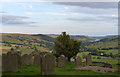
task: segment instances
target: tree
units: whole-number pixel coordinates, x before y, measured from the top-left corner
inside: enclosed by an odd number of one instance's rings
[[[70,58],[76,56],[76,55],[79,51],[81,43],[82,42],[79,42],[75,40],[71,39],[69,35],[66,35],[66,32],[62,32],[62,34],[58,36],[54,43],[55,43],[54,50],[55,48],[55,56],[58,57],[61,55],[64,55],[69,58],[68,59],[70,62]]]

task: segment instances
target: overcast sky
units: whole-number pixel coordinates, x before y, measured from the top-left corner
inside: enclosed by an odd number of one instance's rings
[[[64,31],[65,31],[70,34],[90,35],[109,35],[118,34],[118,3],[112,2],[3,2],[0,9],[0,17],[2,17],[2,26],[2,32],[7,33],[5,32],[18,33],[34,33],[55,34],[59,34]]]

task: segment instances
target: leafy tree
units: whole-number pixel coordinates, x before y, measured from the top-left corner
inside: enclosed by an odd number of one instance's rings
[[[70,38],[70,36],[65,33],[67,32],[62,32],[62,34],[58,36],[54,43],[55,43],[54,50],[55,48],[55,53],[56,57],[59,57],[61,55],[66,55],[64,56],[68,57],[69,62],[70,60],[70,58],[76,56],[76,55],[79,51],[81,43],[82,42],[79,42]]]

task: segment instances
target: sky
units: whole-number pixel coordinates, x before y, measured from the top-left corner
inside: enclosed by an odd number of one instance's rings
[[[68,34],[81,35],[97,36],[102,35],[117,35],[118,33],[118,3],[116,2],[2,2],[0,6],[0,18],[2,18],[0,24],[2,24],[2,33],[15,33],[34,34],[59,34],[64,31],[66,31]]]

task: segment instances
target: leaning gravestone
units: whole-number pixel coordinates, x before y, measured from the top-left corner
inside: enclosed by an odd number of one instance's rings
[[[75,60],[76,65],[78,66],[82,66],[82,61],[80,57],[78,55]]]
[[[92,58],[90,53],[89,53],[86,58],[86,65],[90,66],[91,64],[92,66]]]
[[[34,65],[40,65],[41,63],[41,57],[38,53],[38,55],[35,55],[34,58]]]
[[[60,67],[64,67],[65,59],[65,58],[62,54],[59,58],[58,56],[58,62],[57,66]]]
[[[32,61],[32,56],[27,54],[24,54],[22,57],[22,65],[31,65]]]
[[[13,53],[9,52],[6,54],[2,55],[2,71],[5,72],[17,72],[18,70],[18,66],[17,55],[15,54],[11,54]]]
[[[55,61],[55,57],[53,55],[49,54],[42,56],[41,69],[41,74],[44,75],[54,75]]]

